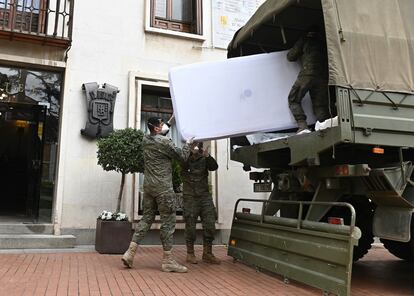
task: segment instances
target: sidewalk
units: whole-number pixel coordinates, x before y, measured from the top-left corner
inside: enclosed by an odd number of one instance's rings
[[[226,256],[226,247],[216,247],[215,252],[223,261],[222,265],[214,266],[205,264],[201,262],[196,265],[189,265],[189,274],[176,274],[160,272],[161,247],[141,247],[135,259],[135,269],[126,269],[122,267],[119,255],[102,255],[93,252],[34,254],[0,254],[0,295],[136,295],[200,295],[204,296],[217,295],[274,295],[299,296],[322,295],[321,291],[293,282],[285,284],[280,276],[272,276],[257,272],[253,269],[238,263],[233,263],[232,258]],[[354,276],[359,276],[353,282],[353,295],[414,295],[414,287],[412,283],[407,277],[412,276],[414,268],[408,266],[409,270],[402,270],[404,277],[399,282],[397,265],[402,268],[407,265],[389,254],[382,248],[374,248],[366,258],[355,266]],[[184,247],[175,247],[175,254],[180,262],[184,262],[185,252]],[[369,279],[372,269],[376,277]],[[201,248],[197,248],[197,254],[201,255]],[[388,276],[386,270],[390,269],[392,275]],[[389,263],[393,268],[386,268]]]

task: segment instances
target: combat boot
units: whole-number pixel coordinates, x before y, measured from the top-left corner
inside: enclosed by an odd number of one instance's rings
[[[195,254],[194,248],[194,244],[192,243],[187,243],[187,255],[186,262],[193,264],[197,264],[197,260]]]
[[[185,273],[189,270],[185,266],[181,265],[175,261],[172,255],[172,252],[170,251],[164,251],[164,254],[162,262],[162,271],[167,272],[172,272]]]
[[[131,242],[129,247],[127,251],[124,254],[121,259],[124,265],[129,268],[132,268],[133,264],[134,257],[136,253],[138,245],[134,242]]]
[[[300,135],[301,134],[309,133],[311,132],[306,122],[307,121],[301,120],[297,122],[298,126],[298,129],[296,134]]]
[[[212,245],[210,244],[205,244],[203,247],[203,254],[202,258],[203,262],[211,264],[220,264],[221,262],[221,260],[214,256],[214,255],[212,252]]]

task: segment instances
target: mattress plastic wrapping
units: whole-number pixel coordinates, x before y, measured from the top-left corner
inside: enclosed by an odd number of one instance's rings
[[[177,126],[183,138],[188,139],[193,137],[197,140],[210,140],[250,134],[261,132],[280,131],[297,127],[288,105],[288,94],[299,73],[300,64],[287,61],[286,56],[287,52],[275,52],[277,53],[264,54],[235,58],[223,61],[193,64],[172,68],[169,73],[170,88]],[[302,104],[308,117],[308,123],[311,124],[315,122],[310,99],[307,95]]]

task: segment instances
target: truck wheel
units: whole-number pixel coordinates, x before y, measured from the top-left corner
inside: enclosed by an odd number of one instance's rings
[[[356,220],[355,224],[361,231],[361,238],[359,239],[358,246],[354,246],[353,257],[354,262],[360,259],[367,254],[371,246],[374,241],[372,227],[373,229],[373,223],[374,205],[364,196],[353,196],[341,199],[341,202],[347,202],[351,204],[354,208],[356,213]],[[330,210],[326,216],[326,221],[328,217],[342,217],[346,225],[350,225],[350,219],[351,217],[348,209],[341,207],[335,207]]]
[[[390,253],[399,258],[407,261],[414,262],[414,216],[412,216],[411,225],[411,238],[409,242],[401,242],[384,239],[381,239],[381,241],[384,245],[384,246]]]

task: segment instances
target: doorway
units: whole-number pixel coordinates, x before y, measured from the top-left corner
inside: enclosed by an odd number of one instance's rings
[[[27,222],[38,219],[39,215],[40,187],[40,182],[42,167],[43,141],[43,128],[45,121],[45,107],[37,105],[30,105],[6,103],[0,103],[0,186],[1,190],[0,201],[1,205],[0,212],[0,220],[8,220],[12,219],[21,222]]]
[[[22,68],[0,66],[0,223],[51,223],[53,202],[56,177],[56,164],[58,152],[58,145],[60,113],[60,87],[62,79],[62,73]]]

